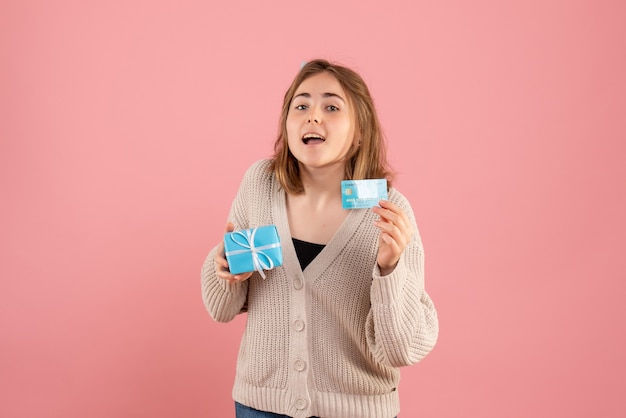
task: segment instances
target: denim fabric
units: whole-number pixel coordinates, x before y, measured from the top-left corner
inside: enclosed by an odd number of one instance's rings
[[[237,402],[235,402],[236,418],[290,418],[289,416],[285,415],[268,412],[261,411],[248,407]],[[309,417],[312,418],[319,418],[317,417]]]
[[[279,414],[268,412],[260,411],[241,404],[235,401],[236,418],[290,418],[286,415]]]

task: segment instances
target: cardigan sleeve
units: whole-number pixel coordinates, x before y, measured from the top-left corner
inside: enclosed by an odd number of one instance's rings
[[[371,308],[366,321],[368,345],[378,362],[395,367],[411,365],[423,359],[435,346],[439,331],[437,314],[433,302],[425,290],[424,283],[424,252],[412,209],[402,197],[399,202],[411,220],[415,231],[412,241],[406,247],[395,269],[387,276],[381,276],[377,265],[374,269],[370,294]]]
[[[245,311],[245,305],[247,293],[248,282],[231,283],[217,277],[215,266],[213,259],[219,246],[215,246],[209,253],[201,269],[201,279],[202,297],[206,308],[212,318],[218,322],[228,322],[235,318],[237,314]]]
[[[216,245],[209,253],[201,269],[201,285],[203,302],[211,317],[218,322],[227,322],[232,320],[240,313],[246,311],[246,305],[248,285],[248,281],[237,283],[230,283],[217,277],[215,265],[213,259],[220,245]],[[228,221],[233,222],[236,230],[249,228],[249,200],[258,187],[259,176],[267,167],[267,162],[259,162],[252,165],[246,172],[230,210]]]

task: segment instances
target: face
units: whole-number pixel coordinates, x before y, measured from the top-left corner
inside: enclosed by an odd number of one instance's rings
[[[286,125],[288,145],[291,152],[301,164],[308,168],[322,168],[332,166],[344,166],[345,158],[355,140],[354,136],[355,128],[353,113],[347,96],[337,79],[331,73],[323,72],[310,77],[302,82],[295,92],[286,120]]]

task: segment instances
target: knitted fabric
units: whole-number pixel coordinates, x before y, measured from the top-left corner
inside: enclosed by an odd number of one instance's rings
[[[291,238],[287,216],[285,192],[268,169],[269,162],[264,160],[251,165],[233,202],[229,218],[238,230],[271,224],[277,225],[283,251],[284,265],[267,272],[265,281],[256,272],[247,281],[232,284],[217,278],[213,260],[217,247],[210,251],[201,271],[202,296],[207,309],[214,320],[226,323],[247,310],[247,322],[238,357],[233,395],[234,400],[256,409],[300,417],[328,417],[375,418],[394,417],[400,410],[398,391],[401,367],[417,363],[433,349],[438,335],[438,320],[432,301],[424,289],[423,250],[412,209],[405,197],[393,188],[389,191],[389,200],[403,208],[416,231],[393,272],[387,276],[381,276],[376,263],[379,231],[373,224],[377,217],[370,209],[351,210],[344,222],[317,257],[302,272]]]

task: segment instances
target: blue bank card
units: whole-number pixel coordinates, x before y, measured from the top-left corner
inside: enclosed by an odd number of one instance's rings
[[[387,200],[388,196],[387,189],[387,179],[367,179],[365,180],[345,180],[341,182],[342,198],[342,207],[345,209],[351,209],[370,208],[374,206],[378,206],[380,200]]]

